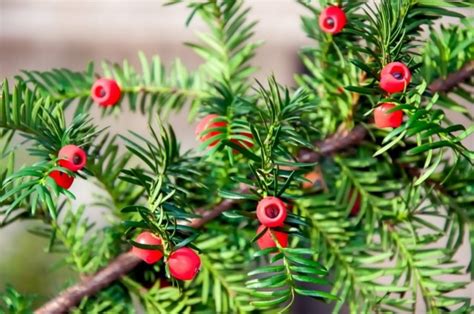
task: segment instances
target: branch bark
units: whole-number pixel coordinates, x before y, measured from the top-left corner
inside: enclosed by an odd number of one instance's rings
[[[141,261],[130,252],[128,252],[120,255],[108,265],[93,276],[65,290],[56,297],[35,311],[36,314],[49,314],[66,313],[80,302],[84,297],[91,296],[102,290],[121,277],[136,267]]]
[[[203,213],[202,218],[198,218],[192,221],[189,225],[190,226],[197,229],[197,228],[201,228],[203,226],[208,222],[218,217],[219,215],[225,211],[229,210],[231,207],[237,203],[237,201],[233,200],[225,199],[214,207],[211,211],[207,211]]]
[[[474,76],[474,60],[472,60],[466,64],[458,71],[451,73],[445,78],[439,78],[433,82],[429,85],[429,89],[433,92],[448,92],[461,83]]]
[[[120,255],[107,266],[94,275],[83,280],[79,283],[65,290],[35,311],[35,314],[65,313],[78,304],[84,297],[91,296],[108,286],[135,268],[141,261],[129,252]],[[346,148],[358,145],[363,139],[367,132],[362,126],[356,126],[353,130],[349,131],[338,132],[325,140],[315,143],[315,151],[305,150],[299,153],[298,160],[302,162],[311,162],[318,161],[321,157],[330,155]],[[211,210],[203,213],[202,218],[194,219],[189,225],[195,228],[200,228],[210,221],[216,218],[223,212],[228,210],[238,202],[226,199],[219,203]]]
[[[360,144],[367,134],[367,130],[361,125],[357,125],[351,131],[345,130],[338,132],[324,140],[319,142],[315,143],[315,150],[303,149],[299,152],[298,161],[303,162],[313,162],[318,161],[325,156],[329,156],[333,154],[356,146]]]

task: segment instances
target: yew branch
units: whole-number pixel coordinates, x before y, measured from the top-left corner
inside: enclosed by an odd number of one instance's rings
[[[94,275],[83,280],[79,283],[65,290],[35,311],[36,314],[57,313],[65,313],[78,304],[84,297],[91,296],[110,285],[135,268],[141,261],[129,252],[120,255],[107,266]],[[312,162],[320,160],[321,158],[359,145],[368,133],[363,126],[359,125],[349,131],[345,130],[338,132],[324,140],[315,143],[315,150],[302,149],[297,157],[300,162]],[[434,81],[428,88],[433,92],[448,92],[461,83],[474,75],[474,61],[471,61],[458,71],[449,75],[445,78],[441,78]],[[196,228],[200,228],[210,221],[216,218],[223,212],[228,210],[234,206],[237,201],[231,200],[224,200],[211,210],[205,211],[201,218],[191,221],[190,226]]]
[[[58,313],[64,313],[78,304],[84,297],[91,296],[110,285],[135,268],[141,261],[129,252],[120,255],[107,266],[92,276],[84,279],[79,283],[65,290],[35,311],[35,314]],[[328,156],[349,147],[352,147],[360,143],[366,135],[366,130],[361,126],[356,126],[353,130],[349,131],[340,132],[322,141],[315,143],[315,151],[306,150],[301,152],[297,159],[303,162],[311,162],[319,160],[323,156]],[[216,218],[223,212],[228,210],[238,202],[226,199],[215,206],[212,210],[206,211],[202,214],[202,217],[191,221],[189,225],[195,228],[200,228],[210,221]]]

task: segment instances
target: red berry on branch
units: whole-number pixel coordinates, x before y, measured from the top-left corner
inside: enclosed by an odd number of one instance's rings
[[[56,170],[52,171],[49,174],[50,177],[53,178],[57,185],[65,189],[69,189],[73,183],[74,179],[74,177],[70,176],[67,174],[63,172]]]
[[[163,256],[162,250],[154,249],[144,249],[133,246],[132,249],[132,253],[136,256],[144,261],[149,264],[153,264],[159,261]],[[145,231],[138,235],[135,242],[142,244],[149,245],[162,245],[162,239],[149,232]]]
[[[280,246],[284,248],[288,246],[288,234],[284,232],[276,231],[269,228],[257,241],[257,245],[258,245],[260,249],[264,249],[277,246],[273,238],[272,237],[272,233],[274,234],[273,235],[277,240]],[[257,234],[259,234],[266,228],[264,225],[260,225],[258,229],[257,230]]]
[[[380,88],[389,93],[393,93],[402,92],[409,84],[411,80],[411,73],[407,66],[400,62],[393,62],[386,65],[382,70],[380,76]]]
[[[345,13],[342,9],[336,6],[330,6],[324,9],[323,9],[319,17],[319,24],[321,29],[325,32],[331,34],[336,34],[342,31],[346,24],[347,20]]]
[[[93,100],[101,106],[112,106],[116,104],[119,100],[121,96],[121,90],[116,81],[111,79],[101,78],[96,81],[93,85],[91,89],[91,96]]]
[[[283,225],[285,220],[287,216],[287,206],[283,201],[276,197],[266,197],[258,202],[256,213],[257,213],[257,217],[261,224],[267,227],[278,227]]]
[[[202,119],[198,124],[196,128],[195,133],[196,137],[202,142],[204,142],[222,133],[221,131],[212,131],[202,134],[204,131],[216,128],[221,128],[227,126],[227,122],[223,121],[213,121],[216,119],[220,118],[220,116],[213,114],[209,114]],[[210,143],[209,148],[215,146],[218,142],[217,140]]]
[[[81,170],[85,166],[87,159],[86,154],[84,150],[75,145],[66,145],[60,149],[59,154],[58,152],[59,164],[60,166],[68,169],[75,172]]]
[[[383,103],[377,107],[374,111],[374,115],[375,125],[379,128],[383,128],[390,127],[395,128],[399,127],[402,123],[403,117],[403,110],[398,110],[391,112],[387,112],[396,107],[395,104],[389,103]]]
[[[175,278],[181,280],[192,280],[196,275],[199,271],[201,265],[201,261],[199,255],[191,249],[186,247],[182,247],[171,253],[169,257],[167,262],[169,266],[169,270],[171,275]]]

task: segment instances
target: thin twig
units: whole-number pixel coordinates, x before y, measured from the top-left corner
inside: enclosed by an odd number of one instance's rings
[[[345,130],[336,133],[325,140],[315,143],[315,150],[303,149],[299,152],[298,161],[303,162],[313,162],[318,161],[324,156],[329,156],[340,151],[345,150],[349,148],[354,147],[360,144],[367,134],[367,130],[361,125],[358,125],[350,131]]]
[[[450,74],[445,78],[439,78],[433,82],[429,85],[429,89],[433,92],[449,92],[455,87],[462,83],[468,79],[474,76],[474,60],[467,63],[458,71],[454,72]]]

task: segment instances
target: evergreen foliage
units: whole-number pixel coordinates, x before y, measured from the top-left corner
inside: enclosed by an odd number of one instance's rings
[[[91,276],[131,247],[162,249],[165,255],[185,245],[198,251],[203,265],[196,279],[185,283],[170,279],[164,261],[151,266],[142,264],[97,294],[82,299],[72,313],[134,313],[137,303],[149,313],[237,313],[290,310],[296,297],[310,297],[333,304],[335,314],[347,305],[351,313],[414,312],[420,304],[428,313],[472,312],[471,299],[452,294],[470,283],[465,275],[473,272],[457,262],[456,254],[470,233],[471,252],[474,248],[474,152],[464,145],[474,130],[470,109],[464,103],[473,103],[473,77],[447,91],[433,89],[431,83],[461,69],[474,59],[474,32],[470,21],[453,8],[471,6],[466,1],[380,0],[374,6],[363,1],[337,1],[347,14],[348,24],[340,34],[330,36],[318,28],[318,16],[328,1],[297,1],[308,10],[302,21],[303,30],[315,43],[301,50],[300,57],[307,70],[295,76],[295,88],[282,86],[273,75],[266,85],[251,79],[257,68],[250,63],[261,43],[253,40],[255,22],[248,22],[248,8],[242,0],[173,1],[167,4],[186,4],[190,11],[187,24],[200,17],[209,30],[198,34],[199,42],[187,44],[205,61],[197,71],[189,72],[178,59],[167,71],[157,55],[149,60],[140,53],[141,70],[135,70],[125,60],[122,65],[104,62],[100,71],[91,63],[83,73],[60,68],[45,72],[25,71],[13,81],[3,80],[0,105],[0,228],[21,219],[33,219],[32,233],[49,239],[48,252],[65,252],[64,263],[81,276]],[[114,135],[88,114],[94,105],[89,90],[97,77],[114,78],[124,93],[117,106],[102,108],[102,115],[119,115],[126,105],[146,116],[150,122],[149,134]],[[290,246],[259,249],[255,209],[258,201],[267,196],[278,196],[291,206],[284,227],[276,229],[290,234]],[[166,116],[189,106],[191,120],[213,113],[227,126],[208,129],[219,134],[202,143],[197,151],[182,152],[172,127],[165,122]],[[86,219],[87,203],[72,209],[73,193],[56,185],[49,174],[56,170],[91,181],[102,191],[93,204],[110,211],[110,226],[97,228]],[[363,143],[313,162],[302,162],[298,156],[303,150],[318,151],[317,145],[333,134],[348,132],[361,124],[368,133]],[[414,77],[402,93],[387,95],[378,86],[380,69],[394,60],[406,63]],[[382,102],[393,102],[406,116],[404,124],[394,130],[378,129],[370,122],[373,109]],[[66,144],[80,145],[88,154],[87,168],[77,174],[59,166],[57,152]],[[33,300],[8,286],[0,298],[0,310],[10,313],[30,313]],[[162,238],[163,244],[157,247],[134,242],[135,235],[148,229]],[[194,224],[227,200],[230,208],[204,226]],[[320,184],[308,189],[301,188],[309,171],[320,173]],[[24,148],[34,159],[31,164],[19,167],[14,154]],[[460,24],[435,27],[434,21],[444,16],[455,17]],[[461,113],[471,125],[453,124],[447,116],[450,112]],[[237,144],[250,138],[244,134],[252,134],[252,147]],[[351,212],[358,201],[361,210]],[[428,38],[423,37],[422,30],[429,30]],[[173,286],[163,287],[168,280]]]

